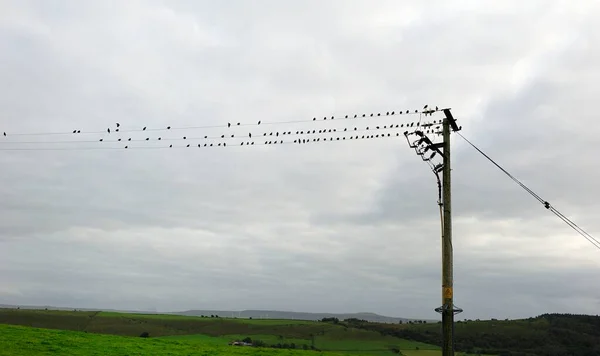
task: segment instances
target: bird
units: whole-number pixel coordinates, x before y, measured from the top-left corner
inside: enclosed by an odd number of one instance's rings
[[[168,147],[172,148],[174,146],[172,144]]]
[[[118,140],[120,143],[121,139],[121,138],[119,138]]]
[[[345,115],[345,119],[349,118],[348,117],[348,115]]]
[[[188,138],[185,136],[184,135],[183,140],[186,140]]]
[[[242,124],[239,122],[236,124],[239,126]]]
[[[167,126],[168,131],[170,128],[171,130],[171,126]]]
[[[393,111],[392,110],[391,115],[394,115],[396,113]]]
[[[251,132],[250,134],[249,132],[249,138],[253,137],[252,136]]]
[[[200,148],[201,146],[201,144],[196,145]]]
[[[133,139],[129,138],[128,137],[128,141],[131,141]]]
[[[111,132],[109,127],[107,130],[108,134],[109,133]]]
[[[104,142],[103,141],[102,137],[101,139],[99,139],[100,142]]]
[[[236,136],[233,134],[232,133],[231,138],[234,138]]]
[[[230,127],[231,127],[231,123],[228,123],[227,126]]]
[[[415,110],[415,113],[419,112],[417,111],[419,110]]]
[[[437,105],[435,108],[436,112],[437,111],[439,110]]]
[[[81,133],[81,131],[79,130],[77,130],[77,133]]]
[[[142,131],[143,130],[144,132],[147,128],[148,127],[143,127]]]
[[[354,117],[355,118],[358,116],[355,114]]]
[[[161,140],[161,137],[159,137],[158,140]]]
[[[224,135],[221,135],[221,138],[224,138]]]
[[[125,149],[129,148],[127,147],[129,146],[125,146]]]
[[[149,138],[146,138],[146,141],[149,141]]]
[[[116,132],[120,132],[119,131],[118,127],[117,129],[115,129]]]
[[[314,116],[313,121],[316,121],[316,117],[315,118]]]
[[[190,147],[190,144],[189,144],[185,147]]]
[[[428,104],[426,104],[423,108],[423,110],[427,109],[428,108]]]
[[[73,133],[74,134],[78,131],[76,130],[74,130]],[[3,134],[6,136],[6,133]]]
[[[120,123],[117,122],[116,125],[117,129],[118,128],[120,127]]]
[[[410,113],[409,112],[409,110],[406,110],[406,114]]]
[[[262,124],[261,123],[261,120],[259,120],[257,124],[258,125]]]

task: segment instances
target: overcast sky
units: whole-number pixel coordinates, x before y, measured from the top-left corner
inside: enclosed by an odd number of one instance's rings
[[[323,122],[255,126],[258,120],[272,123],[335,115],[421,109],[426,104],[451,108],[465,135],[543,197],[593,235],[600,235],[597,101],[600,93],[600,6],[596,0],[562,1],[319,1],[48,1],[0,0],[0,132],[0,148],[36,148],[40,151],[0,151],[0,303],[169,311],[189,309],[269,309],[316,312],[369,312],[413,318],[437,318],[434,308],[441,305],[440,231],[435,178],[402,137],[320,144],[188,149],[43,150],[49,148],[123,147],[116,137],[154,140],[132,143],[132,147],[157,147],[156,137],[173,138],[255,133],[326,127]],[[453,135],[453,190],[456,305],[466,310],[459,318],[515,318],[554,312],[597,314],[600,304],[600,251],[556,218],[465,143]],[[218,125],[214,129],[115,133],[116,121],[123,130]],[[15,136],[24,133],[68,132],[79,129],[82,135]],[[339,128],[377,124],[344,120],[329,124]],[[417,117],[395,116],[379,123],[406,123]],[[86,134],[111,127],[113,134]],[[90,143],[50,143],[51,141],[86,140]],[[229,122],[247,125],[226,129]]]

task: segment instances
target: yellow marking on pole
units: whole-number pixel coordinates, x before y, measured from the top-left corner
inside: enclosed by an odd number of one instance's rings
[[[444,299],[448,299],[453,297],[453,288],[451,287],[443,287],[443,297]]]

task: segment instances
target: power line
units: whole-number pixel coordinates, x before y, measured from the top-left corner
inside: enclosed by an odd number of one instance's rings
[[[438,110],[408,110],[392,111],[342,115],[324,116],[315,117],[305,120],[273,121],[271,122],[259,120],[255,123],[245,123],[233,121],[225,124],[202,125],[196,126],[166,126],[160,127],[138,126],[138,128],[122,129],[120,123],[115,123],[115,126],[106,129],[101,131],[97,130],[87,131],[76,128],[69,130],[54,132],[16,132],[4,131],[3,136],[32,136],[59,135],[100,134],[113,132],[130,133],[147,131],[151,132],[175,130],[190,130],[203,129],[226,128],[245,126],[276,125],[287,124],[306,123],[319,121],[369,119],[393,116],[420,115],[431,115]]]
[[[397,138],[401,136],[401,132],[394,132],[393,134],[388,132],[384,134],[361,135],[320,137],[310,139],[297,139],[293,140],[287,139],[269,139],[265,141],[243,141],[239,143],[229,143],[224,142],[212,143],[179,145],[143,146],[132,146],[128,145],[119,147],[66,147],[62,148],[52,147],[24,148],[20,147],[14,148],[0,148],[0,151],[68,151],[91,150],[118,150],[141,149],[161,149],[184,148],[218,148],[250,146],[285,145],[299,145],[338,142],[343,142],[365,140],[375,140],[385,138]]]
[[[482,155],[522,188],[542,204],[545,208],[549,210],[558,217],[570,227],[599,249],[600,249],[600,241],[595,238],[575,223],[552,206],[549,202],[545,200],[512,175],[470,141],[457,131],[457,134]]]
[[[414,123],[367,126],[359,129],[359,126],[349,127],[343,127],[312,129],[273,131],[266,131],[256,134],[249,133],[244,135],[224,134],[213,136],[206,135],[193,137],[183,136],[179,138],[167,137],[156,137],[136,138],[128,137],[124,138],[108,139],[102,138],[98,140],[72,140],[50,141],[0,141],[0,144],[61,144],[90,143],[103,142],[107,143],[114,142],[134,142],[155,141],[208,140],[231,139],[244,139],[274,137],[291,136],[314,135],[330,133],[346,134],[370,131],[368,132],[388,130],[414,126]],[[433,133],[441,133],[432,128],[426,131]]]

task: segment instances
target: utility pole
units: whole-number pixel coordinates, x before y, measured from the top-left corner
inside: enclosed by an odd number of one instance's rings
[[[447,116],[443,121],[442,127],[443,145],[443,161],[442,184],[443,196],[442,200],[443,212],[442,257],[442,330],[443,337],[442,356],[454,356],[454,337],[453,333],[454,319],[453,286],[453,257],[452,234],[451,197],[451,155],[450,132],[450,120]]]
[[[417,123],[416,131],[410,132],[406,131],[404,134],[409,144],[422,159],[427,162],[437,178],[438,188],[438,204],[440,208],[442,232],[442,306],[434,310],[442,314],[442,356],[454,356],[454,315],[463,311],[453,305],[453,255],[452,236],[451,193],[451,132],[460,131],[462,127],[458,127],[449,109],[442,109],[445,116],[442,122],[442,131],[438,129],[439,123],[434,122]],[[442,142],[436,143],[426,135],[431,134],[435,136],[442,135]],[[425,116],[430,115],[440,110],[424,110],[421,114]],[[437,156],[442,158],[442,163],[434,164],[433,160]],[[411,143],[410,135],[416,135],[419,139]],[[441,171],[442,179],[438,176]]]

